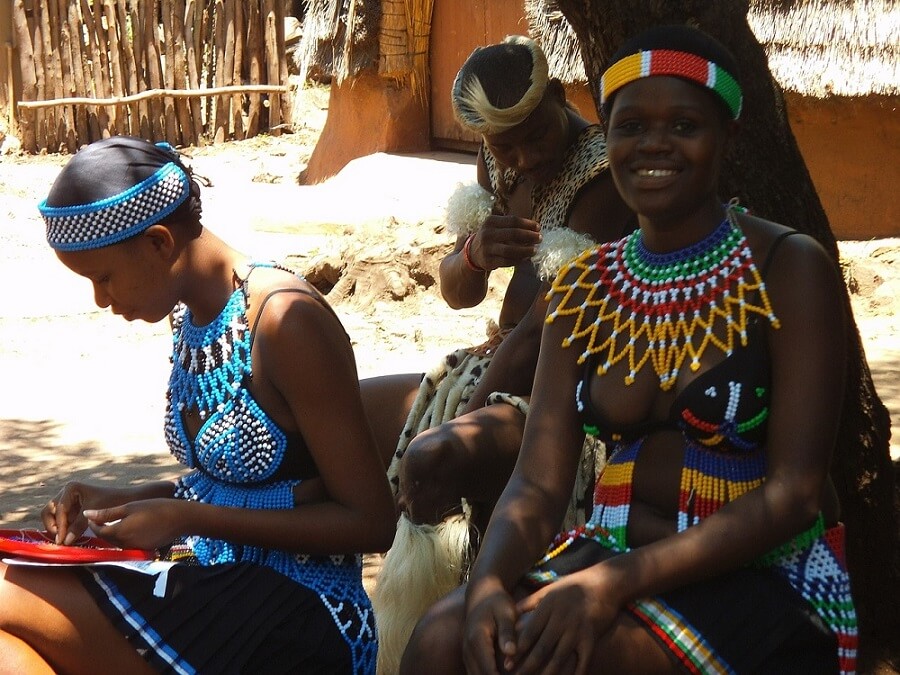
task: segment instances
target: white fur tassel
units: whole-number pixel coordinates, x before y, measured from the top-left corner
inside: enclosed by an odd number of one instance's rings
[[[494,196],[477,182],[458,183],[455,190],[448,199],[446,210],[446,222],[448,231],[458,237],[475,232],[492,212]]]
[[[589,235],[576,232],[567,227],[557,227],[541,231],[542,239],[535,254],[532,258],[539,276],[542,280],[551,281],[555,278],[564,265],[584,251],[596,245],[594,241]]]
[[[400,517],[392,547],[386,555],[372,594],[378,636],[377,675],[396,675],[404,651],[416,624],[432,604],[460,585],[469,550],[469,526],[464,516],[457,516],[446,520],[436,526],[413,524],[405,514]]]

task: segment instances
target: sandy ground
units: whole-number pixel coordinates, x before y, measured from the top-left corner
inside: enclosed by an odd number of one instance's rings
[[[179,471],[163,444],[161,424],[170,339],[166,325],[130,324],[94,306],[89,284],[62,268],[44,242],[42,223],[34,206],[45,196],[65,157],[7,155],[0,156],[0,267],[5,290],[0,307],[0,372],[4,374],[0,398],[0,528],[34,526],[40,507],[68,477],[134,481],[171,477]],[[213,182],[204,192],[205,224],[223,237],[263,259],[289,259],[300,268],[322,256],[337,255],[350,242],[422,250],[450,244],[450,237],[440,229],[444,203],[457,183],[475,177],[472,156],[440,153],[421,156],[374,155],[354,161],[335,178],[319,186],[298,187],[294,179],[309,157],[326,114],[327,92],[312,91],[302,129],[279,138],[265,137],[192,151],[195,170]],[[456,313],[445,306],[433,285],[398,301],[384,299],[361,307],[347,301],[336,308],[354,342],[361,377],[393,372],[420,372],[452,348],[482,341],[487,317],[495,316],[505,279],[500,275],[483,307]],[[900,424],[900,274],[900,239],[840,243],[842,256],[852,278],[854,312],[880,396],[891,412],[894,425]],[[891,454],[900,458],[900,445],[895,439]]]

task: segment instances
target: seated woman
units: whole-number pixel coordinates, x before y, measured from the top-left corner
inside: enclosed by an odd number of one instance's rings
[[[582,254],[561,271],[553,285],[532,401],[519,462],[492,518],[466,589],[442,599],[416,627],[400,672],[411,672],[426,654],[433,671],[481,673],[648,673],[851,672],[855,669],[856,619],[843,557],[839,505],[828,475],[842,402],[845,351],[839,268],[815,240],[752,214],[717,196],[721,164],[743,103],[738,70],[728,50],[704,33],[684,26],[664,26],[640,34],[616,53],[600,84],[610,167],[620,193],[638,215],[638,232]],[[570,492],[585,431],[607,440],[613,451],[595,489],[593,514],[584,526],[552,538]]]
[[[170,317],[174,332],[164,431],[171,453],[190,470],[177,481],[124,486],[68,482],[42,511],[43,523],[58,544],[70,544],[88,528],[116,546],[162,551],[151,575],[131,565],[42,568],[0,564],[0,671],[29,673],[262,672],[374,673],[377,645],[372,611],[361,580],[361,552],[385,550],[391,542],[395,520],[391,492],[364,413],[351,344],[334,312],[306,280],[274,264],[250,260],[202,226],[199,186],[171,146],[115,136],[83,148],[67,163],[39,208],[47,225],[47,238],[62,263],[91,282],[96,304],[128,319],[155,322]],[[329,497],[314,504],[304,503],[304,480],[316,477],[323,483]]]

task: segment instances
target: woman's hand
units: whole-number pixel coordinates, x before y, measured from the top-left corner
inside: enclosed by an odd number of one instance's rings
[[[508,672],[513,668],[516,652],[515,630],[516,610],[514,600],[497,579],[484,579],[473,583],[467,590],[466,599],[466,617],[463,641],[463,658],[467,672],[471,675],[486,674],[495,675],[499,672]]]
[[[190,505],[190,502],[175,499],[157,498],[132,502],[108,508],[84,511],[84,516],[97,536],[121,548],[152,550],[166,546],[182,533],[179,524],[181,522],[179,509]]]
[[[71,481],[65,484],[57,495],[46,504],[42,511],[41,516],[43,524],[48,533],[54,537],[55,543],[69,545],[81,536],[88,526],[87,520],[83,515],[83,510],[100,506],[112,490],[108,488],[90,485],[75,481]]]
[[[484,222],[473,238],[469,250],[469,258],[473,264],[486,271],[512,266],[534,255],[541,240],[540,226],[537,222],[515,216],[501,215],[491,215]]]
[[[608,588],[604,586],[599,566],[566,576],[546,586],[519,602],[516,609],[520,617],[516,627],[518,637],[516,652],[519,656],[516,670],[517,674],[570,672],[573,667],[576,674],[586,674],[598,638],[611,626],[619,611],[619,603],[612,599]]]

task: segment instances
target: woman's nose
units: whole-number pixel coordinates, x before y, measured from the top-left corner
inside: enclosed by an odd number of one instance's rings
[[[95,304],[102,309],[109,307],[111,303],[110,297],[101,284],[94,282],[93,285]]]
[[[655,125],[650,127],[641,135],[640,144],[641,149],[647,152],[659,152],[668,150],[670,146],[667,130],[663,125]]]

